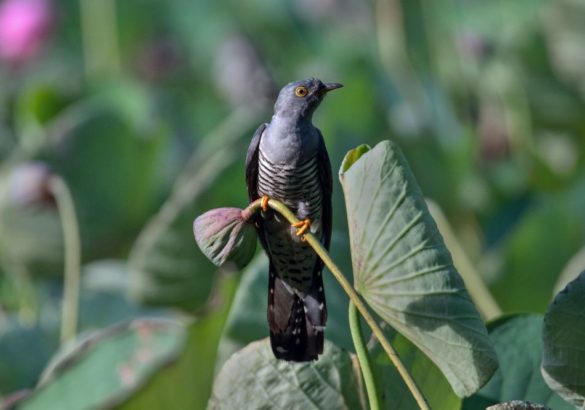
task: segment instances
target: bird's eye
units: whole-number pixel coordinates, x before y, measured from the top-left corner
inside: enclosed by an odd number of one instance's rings
[[[303,97],[307,95],[308,93],[308,91],[306,87],[302,86],[299,86],[295,88],[295,95],[298,97]]]

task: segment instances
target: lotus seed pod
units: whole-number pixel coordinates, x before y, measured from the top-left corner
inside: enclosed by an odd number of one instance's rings
[[[54,204],[54,199],[49,187],[49,181],[52,175],[50,168],[45,163],[37,161],[32,161],[18,165],[11,173],[8,179],[7,199],[15,206],[27,206],[43,204],[53,206]]]
[[[208,258],[213,263],[217,266],[222,266],[228,262],[232,262],[240,269],[247,265],[254,255],[256,249],[257,235],[254,226],[248,222],[242,215],[242,210],[238,208],[218,208],[207,212],[195,219],[193,227],[196,242],[201,250]]]

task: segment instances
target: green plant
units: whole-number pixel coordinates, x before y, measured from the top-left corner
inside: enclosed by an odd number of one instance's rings
[[[334,235],[331,256],[311,233],[304,236],[320,257],[341,287],[326,277],[333,326],[327,331],[341,347],[328,340],[323,357],[318,362],[292,365],[275,360],[264,336],[267,332],[264,313],[257,303],[266,288],[266,260],[261,254],[244,270],[243,279],[232,273],[220,273],[211,294],[193,321],[170,319],[140,319],[83,336],[74,343],[66,345],[47,367],[37,388],[19,401],[21,409],[56,407],[71,409],[106,405],[129,409],[166,405],[175,408],[237,408],[244,402],[251,407],[293,407],[298,406],[409,409],[415,406],[425,409],[476,408],[513,399],[534,401],[558,408],[570,408],[554,391],[579,407],[584,402],[576,363],[582,363],[579,347],[584,335],[580,332],[567,339],[571,329],[580,328],[585,320],[582,309],[583,274],[558,295],[545,318],[543,345],[533,343],[540,335],[543,319],[537,315],[500,318],[486,328],[459,275],[404,157],[394,143],[384,141],[372,149],[364,145],[348,152],[339,170],[349,221],[349,239]],[[256,237],[246,224],[251,214],[260,210],[260,199],[241,211],[233,209],[211,211],[199,229],[208,236],[209,248],[199,241],[217,264],[242,268],[253,256],[251,243]],[[293,224],[298,218],[282,204],[272,199],[267,204]],[[480,311],[494,311],[493,303],[482,290],[474,293]],[[96,371],[102,376],[90,395],[86,390]],[[372,331],[370,342],[365,344],[362,318]],[[543,379],[540,375],[540,348],[544,348]],[[532,379],[529,391],[517,389],[528,378]],[[351,267],[342,256],[351,253]],[[558,345],[559,340],[570,340],[570,344]],[[469,282],[474,286],[482,279],[475,278]],[[515,349],[527,352],[521,357]]]
[[[244,269],[236,266],[254,247],[247,239],[233,261],[219,268],[194,247],[192,218],[216,207],[246,205],[242,155],[257,124],[268,119],[274,91],[290,80],[312,76],[342,81],[347,87],[314,118],[326,138],[332,162],[339,165],[350,147],[389,138],[401,147],[467,290],[486,326],[500,365],[481,389],[460,399],[454,388],[473,390],[449,365],[468,362],[465,350],[427,344],[447,327],[422,329],[413,316],[434,305],[428,296],[402,314],[401,298],[412,298],[411,281],[375,278],[370,266],[354,267],[351,258],[360,236],[349,223],[379,226],[335,184],[333,201],[334,229],[330,257],[356,291],[432,410],[482,410],[489,406],[510,409],[527,401],[558,410],[582,407],[583,285],[577,278],[584,267],[585,217],[585,92],[582,65],[585,7],[574,0],[351,1],[251,0],[224,3],[180,0],[128,2],[79,0],[40,1],[51,14],[19,27],[34,36],[30,58],[0,62],[0,405],[66,410],[90,407],[200,409],[208,407],[323,408],[381,408],[408,410],[419,407],[399,372],[332,274],[324,272],[329,312],[326,351],[319,362],[297,366],[275,361],[266,343],[267,259],[259,252]],[[370,150],[365,145],[348,156],[344,191],[376,179]],[[47,170],[65,183],[71,197],[60,209],[44,180]],[[12,178],[21,167],[36,169],[38,178]],[[392,260],[406,249],[394,244]],[[75,218],[79,229],[79,247],[74,238]],[[360,369],[356,361],[369,362],[369,371]]]
[[[363,145],[349,152],[341,166],[340,177],[344,190],[350,229],[351,247],[355,288],[381,318],[396,328],[422,350],[440,368],[457,394],[464,396],[471,394],[485,384],[497,367],[497,360],[491,346],[485,327],[452,263],[450,256],[430,215],[423,198],[405,160],[396,145],[386,140],[373,149]],[[363,317],[401,376],[420,408],[428,409],[428,403],[366,306],[318,240],[311,234],[306,234],[306,240],[319,256],[350,298],[350,316],[351,330],[366,384],[370,407],[380,408],[379,399],[355,310]],[[294,214],[281,203],[271,199],[267,204],[293,224],[299,222]],[[200,246],[211,240],[217,248],[217,236],[196,232]],[[223,234],[224,254],[235,248],[231,235]],[[259,211],[261,201],[257,200],[241,212],[246,216]],[[230,209],[220,212],[210,211],[208,219],[227,213]],[[226,228],[235,231],[232,223],[224,222]],[[241,225],[248,218],[241,218]]]

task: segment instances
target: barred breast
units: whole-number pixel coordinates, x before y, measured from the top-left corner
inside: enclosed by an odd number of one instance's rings
[[[270,161],[260,147],[258,165],[258,193],[260,197],[266,195],[282,202],[294,212],[299,219],[309,218],[312,222],[311,231],[319,237],[321,232],[320,223],[321,212],[322,192],[318,175],[316,155],[302,164],[278,164]],[[299,239],[295,234],[296,230],[283,218],[275,217],[265,221],[265,225],[271,257],[277,273],[285,282],[299,293],[304,294],[311,285],[313,271],[317,258],[313,250]]]

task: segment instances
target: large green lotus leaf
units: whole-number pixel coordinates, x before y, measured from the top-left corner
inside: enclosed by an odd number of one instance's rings
[[[263,252],[258,254],[251,264],[244,270],[225,329],[220,346],[220,351],[217,365],[218,369],[232,354],[241,349],[251,342],[268,336],[269,332],[267,317],[268,267],[268,260]],[[348,298],[344,291],[330,273],[324,273],[324,278],[328,315],[325,337],[337,345],[347,350],[353,350],[353,343],[349,331],[348,314]],[[344,272],[351,273],[349,266],[349,247],[346,236],[334,231],[332,238],[331,255]]]
[[[30,398],[26,399],[20,408],[27,409],[50,409],[71,410],[83,408],[108,408],[115,406],[122,409],[151,410],[164,408],[179,409],[204,409],[211,393],[218,343],[238,282],[237,276],[224,276],[218,282],[211,309],[207,314],[188,326],[181,322],[169,319],[140,319],[104,330],[79,342],[71,348],[57,354],[45,371],[40,384]]]
[[[37,409],[58,408],[64,410],[110,406],[119,403],[147,380],[157,369],[178,356],[186,340],[186,332],[184,326],[175,321],[156,319],[143,319],[112,327],[82,339],[75,345],[59,353],[48,366],[37,389],[19,408],[26,409]]]
[[[461,400],[453,391],[447,380],[433,362],[407,339],[395,331],[388,329],[385,333],[407,369],[412,376],[430,406],[434,410],[451,410],[460,408]],[[402,378],[378,342],[370,350],[370,356],[372,360],[372,366],[381,400],[381,405],[383,409],[404,410],[410,410],[418,407],[416,402]]]
[[[567,285],[556,297],[548,309],[544,319],[544,325],[542,334],[543,342],[543,350],[542,373],[548,385],[562,397],[579,408],[585,407],[585,272],[582,272],[578,277]]]
[[[239,409],[243,408],[258,409],[362,409],[367,408],[362,400],[363,394],[358,367],[350,354],[338,348],[330,342],[326,342],[323,354],[318,361],[307,363],[291,363],[274,358],[268,338],[252,343],[232,356],[224,365],[214,382],[212,395],[207,409]]]
[[[38,303],[43,307],[40,311],[35,326],[20,322],[14,315],[8,315],[0,326],[0,395],[21,389],[34,387],[43,369],[58,348],[62,309],[61,295],[50,292],[50,288],[41,285],[37,288],[40,299]],[[81,334],[102,329],[121,322],[146,316],[170,317],[172,312],[140,307],[125,298],[123,290],[110,273],[127,276],[126,265],[121,262],[107,261],[96,261],[82,268],[83,279],[80,296],[78,331]]]
[[[427,208],[425,201],[402,153],[391,141],[384,141],[364,154],[349,167],[343,165],[340,173],[347,209],[355,286],[373,309],[388,323],[409,339],[439,367],[459,396],[469,396],[487,382],[497,367],[497,359],[484,324],[468,294],[439,232]]]
[[[540,367],[542,355],[542,343],[541,339],[542,323],[542,315],[514,315],[498,320],[489,325],[490,336],[494,342],[496,351],[500,362],[500,367],[489,382],[477,393],[464,401],[463,409],[470,410],[483,409],[487,406],[511,400],[525,400],[545,405],[556,410],[568,410],[573,407],[565,402],[547,386],[540,373]]]

